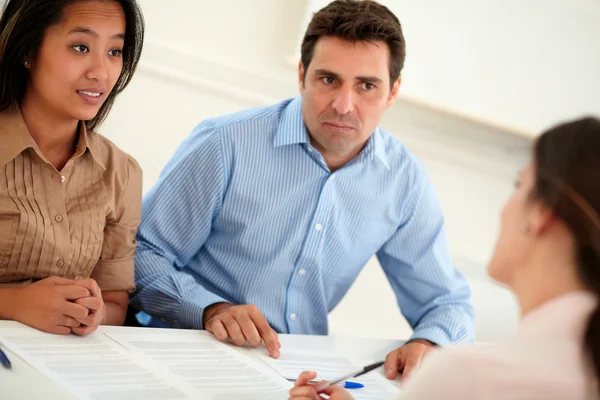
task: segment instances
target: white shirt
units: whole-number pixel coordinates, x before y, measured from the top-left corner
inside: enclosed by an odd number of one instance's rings
[[[456,399],[491,400],[560,400],[586,400],[600,398],[592,369],[584,355],[583,338],[588,318],[597,303],[596,297],[586,292],[573,292],[548,301],[526,314],[519,325],[517,334],[509,340],[496,344],[456,347],[437,352],[427,358],[420,369],[405,384],[399,400],[417,399],[422,400],[437,399],[452,400]]]

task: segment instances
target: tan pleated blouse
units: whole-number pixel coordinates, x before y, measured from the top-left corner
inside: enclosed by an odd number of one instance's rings
[[[80,122],[80,132],[76,152],[60,172],[48,162],[29,133],[19,110],[16,106],[11,110],[0,112],[0,285],[10,283],[25,283],[52,276],[59,276],[71,279],[94,278],[103,291],[134,290],[134,257],[136,245],[135,237],[141,214],[142,172],[135,160],[101,135],[86,132],[85,125]]]

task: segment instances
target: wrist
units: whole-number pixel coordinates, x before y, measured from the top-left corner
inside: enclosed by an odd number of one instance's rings
[[[16,305],[18,302],[16,298],[20,289],[18,288],[7,288],[5,289],[0,289],[0,320],[16,320]]]
[[[438,345],[428,340],[424,339],[413,339],[406,342],[406,344],[411,343],[418,343],[432,347],[438,347]]]
[[[214,316],[223,310],[231,307],[232,305],[231,303],[223,302],[219,302],[221,303],[216,303],[209,306],[205,309],[203,316],[203,325]]]

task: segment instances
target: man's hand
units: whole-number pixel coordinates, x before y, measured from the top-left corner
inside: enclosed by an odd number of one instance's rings
[[[88,308],[73,302],[91,295],[89,289],[73,285],[73,280],[54,276],[43,279],[23,288],[15,289],[15,301],[16,309],[12,319],[45,332],[68,335],[73,330],[80,326],[78,319],[85,318],[88,314]]]
[[[386,358],[385,365],[386,377],[389,379],[393,379],[397,376],[398,372],[402,372],[402,378],[407,378],[418,368],[424,356],[429,353],[435,350],[436,345],[424,339],[415,339],[408,342],[398,349],[395,350],[388,354]]]
[[[278,340],[278,335],[270,326],[265,318],[255,305],[234,305],[227,303],[218,303],[210,306],[206,309],[203,317],[205,329],[215,335],[218,340],[225,341],[229,338],[238,346],[242,346],[247,343],[254,347],[258,347],[263,341],[271,358],[278,358],[280,354],[279,350],[281,346]]]
[[[89,311],[88,315],[83,318],[75,318],[82,326],[72,328],[72,332],[78,335],[83,336],[90,334],[97,329],[104,319],[104,315],[105,307],[100,288],[94,279],[85,279],[83,280],[74,281],[74,285],[86,288],[90,292],[90,296],[78,299],[74,302],[77,304],[86,307]]]

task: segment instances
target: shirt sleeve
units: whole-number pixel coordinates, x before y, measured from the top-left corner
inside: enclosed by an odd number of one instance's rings
[[[473,310],[470,301],[470,289],[464,277],[453,267],[444,230],[444,219],[437,196],[422,166],[415,161],[411,187],[403,201],[404,218],[396,232],[378,252],[377,257],[395,293],[401,311],[415,332],[410,339],[425,339],[442,346],[457,342],[474,340]]]
[[[123,290],[132,292],[135,288],[134,275],[134,257],[136,249],[136,232],[140,221],[142,188],[142,170],[136,161],[128,155],[126,183],[119,197],[115,202],[114,212],[109,215],[104,230],[103,246],[99,260],[92,272],[91,277],[96,280],[100,288],[105,291],[119,291]]]
[[[137,290],[130,302],[133,306],[154,316],[160,317],[174,327],[203,329],[202,321],[205,308],[213,304],[226,301],[203,287],[194,277],[188,266],[190,260],[198,253],[210,234],[213,220],[219,213],[228,174],[225,167],[220,136],[209,121],[198,126],[182,144],[161,174],[158,182],[144,198],[141,223],[138,233],[138,249],[136,255],[136,278]]]
[[[484,388],[481,384],[480,374],[483,366],[477,366],[470,356],[469,352],[462,353],[458,348],[449,350],[442,350],[432,354],[424,360],[422,365],[407,381],[403,387],[398,400],[411,400],[434,399],[447,400],[480,399],[489,398]]]

